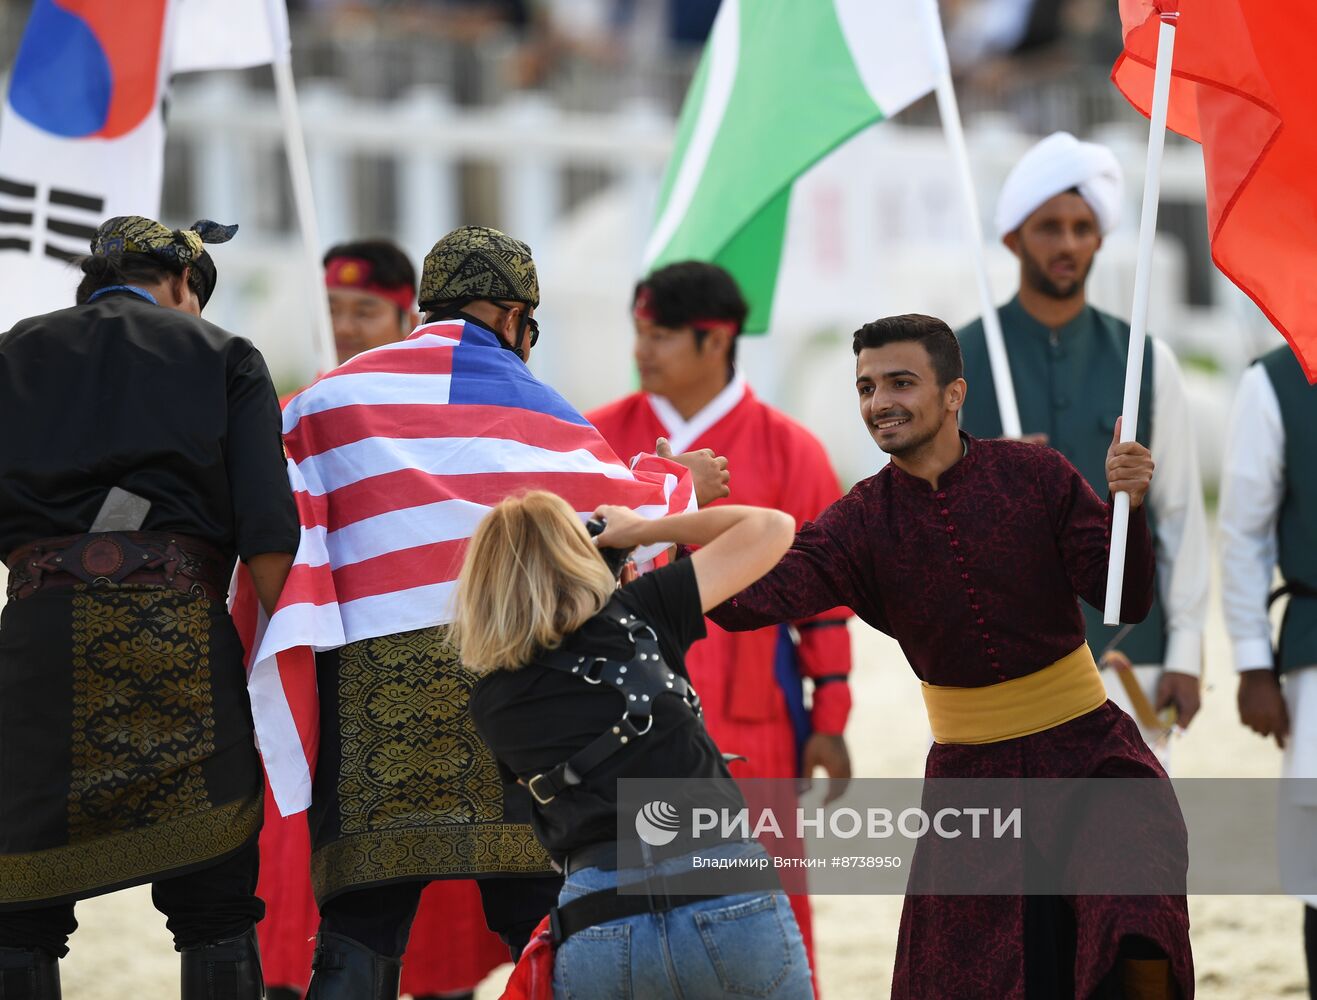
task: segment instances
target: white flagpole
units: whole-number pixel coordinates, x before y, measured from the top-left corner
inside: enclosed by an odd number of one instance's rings
[[[1122,413],[1121,444],[1135,441],[1140,400],[1153,248],[1157,223],[1161,172],[1169,98],[1177,13],[1161,13],[1152,103],[1143,200],[1137,256],[1127,365]],[[1120,625],[1124,570],[1127,548],[1131,497],[1121,491],[1115,495],[1104,616],[1104,624]]]
[[[287,33],[286,11],[281,0],[269,0],[267,8],[274,53],[272,67],[290,175],[292,193],[302,239],[306,278],[308,282],[307,299],[313,321],[313,348],[318,374],[336,367],[337,359],[327,298],[324,287],[321,255],[322,251],[305,143],[299,114],[289,47],[278,43]]]
[[[978,205],[966,142],[951,74],[945,39],[939,22],[934,33],[940,46],[942,65],[936,90],[940,118],[955,167],[966,216],[967,236],[973,255],[985,337],[994,388],[998,404],[1003,437],[1019,438],[1022,432],[1017,401],[998,314],[989,279]],[[936,7],[932,17],[937,20]]]

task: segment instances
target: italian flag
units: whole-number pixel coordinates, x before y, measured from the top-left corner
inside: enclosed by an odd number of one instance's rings
[[[661,189],[657,219],[645,253],[646,271],[686,258],[713,261],[728,269],[737,279],[752,307],[746,330],[760,333],[768,328],[782,251],[792,184],[806,170],[860,130],[893,115],[934,88],[948,67],[935,0],[723,0],[679,120],[675,146]]]

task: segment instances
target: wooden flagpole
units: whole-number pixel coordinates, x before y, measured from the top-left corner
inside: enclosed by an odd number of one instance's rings
[[[1122,416],[1121,443],[1135,441],[1145,347],[1153,246],[1156,232],[1161,174],[1169,99],[1177,13],[1161,12],[1152,104],[1144,190],[1137,257]],[[1115,495],[1104,616],[1105,625],[1119,625],[1130,511],[1130,496],[1122,492]]]

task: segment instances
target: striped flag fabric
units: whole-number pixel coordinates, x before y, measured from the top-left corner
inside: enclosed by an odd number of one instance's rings
[[[645,252],[645,270],[684,259],[710,260],[727,268],[739,281],[752,308],[745,330],[760,333],[768,328],[785,234],[791,187],[801,174],[857,132],[892,115],[932,90],[948,67],[935,0],[723,0],[678,122],[675,145],[661,189],[656,221]]]
[[[238,574],[231,611],[249,649],[249,687],[259,742],[277,804],[285,816],[307,808],[318,740],[313,649],[330,649],[358,640],[445,624],[453,619],[452,598],[468,541],[483,515],[503,498],[532,488],[561,494],[584,518],[600,504],[622,504],[653,518],[694,507],[693,482],[682,465],[652,456],[641,456],[629,467],[617,458],[599,434],[562,396],[540,381],[488,331],[470,323],[448,321],[421,326],[406,340],[363,353],[326,375],[288,402],[283,414],[289,474],[301,520],[300,548],[275,612],[266,622],[244,571]]]

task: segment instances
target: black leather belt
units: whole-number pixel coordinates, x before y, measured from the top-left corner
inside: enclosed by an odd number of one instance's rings
[[[722,892],[670,894],[664,891],[620,894],[615,887],[588,893],[550,911],[550,926],[555,946],[574,933],[589,927],[646,913],[661,913],[684,906],[726,896],[757,892],[780,891],[780,887],[756,889],[740,889],[733,892]],[[590,867],[617,870],[617,841],[596,843],[571,853],[563,864],[564,875]]]
[[[617,856],[618,846],[616,841],[607,841],[590,845],[573,852],[567,856],[562,865],[564,875],[568,876],[583,869],[594,867],[606,870],[614,870],[618,868]]]
[[[1268,596],[1266,607],[1269,611],[1272,605],[1282,597],[1289,597],[1291,602],[1295,599],[1310,599],[1317,598],[1317,589],[1305,583],[1298,581],[1287,581],[1286,583],[1272,591]],[[1284,651],[1283,642],[1285,622],[1282,621],[1281,631],[1273,649],[1273,658],[1272,671],[1277,676],[1281,674]],[[1285,613],[1288,618],[1289,607]]]
[[[6,560],[9,569],[8,598],[16,601],[43,590],[73,587],[82,583],[94,586],[128,584],[163,587],[221,602],[225,599],[233,562],[206,541],[174,532],[113,531],[40,539],[15,549]]]
[[[556,947],[573,934],[589,927],[647,913],[666,912],[690,904],[707,901],[727,895],[726,893],[669,895],[620,895],[615,888],[593,892],[577,898],[560,907],[554,906],[549,913],[552,938]]]

